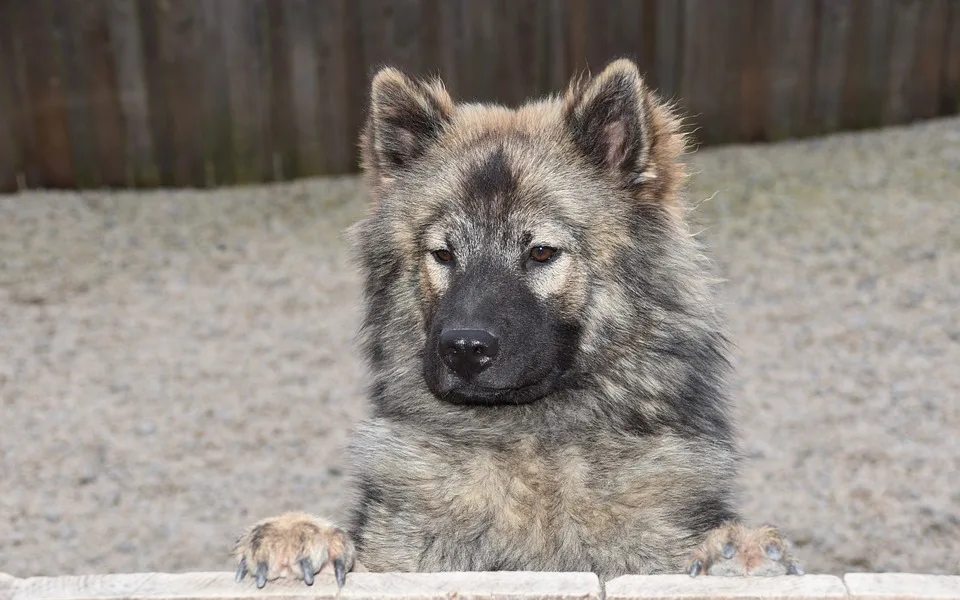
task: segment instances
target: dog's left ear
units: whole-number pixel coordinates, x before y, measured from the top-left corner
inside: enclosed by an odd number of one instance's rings
[[[368,176],[379,182],[409,168],[440,136],[453,111],[453,101],[439,80],[426,82],[411,79],[395,68],[385,66],[372,79],[369,113],[361,139],[362,165]]]
[[[567,91],[564,105],[566,125],[579,149],[598,167],[626,178],[628,184],[635,185],[656,174],[647,171],[651,140],[651,118],[650,93],[646,88],[637,66],[630,60],[620,59],[611,63],[595,77],[573,81]]]

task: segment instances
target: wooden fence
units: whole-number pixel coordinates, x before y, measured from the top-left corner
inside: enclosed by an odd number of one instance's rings
[[[368,76],[376,65],[390,62],[414,73],[440,73],[457,97],[512,103],[562,87],[573,71],[598,67],[618,54],[633,56],[664,95],[677,98],[694,117],[700,142],[757,141],[906,122],[960,111],[960,0],[0,0],[0,192],[22,187],[193,186],[265,181],[352,171],[356,168],[356,136],[364,115]]]

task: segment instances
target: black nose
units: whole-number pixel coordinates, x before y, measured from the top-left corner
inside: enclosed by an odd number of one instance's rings
[[[490,365],[498,353],[499,347],[498,338],[489,332],[482,330],[444,330],[440,336],[439,350],[445,364],[461,377],[468,380],[474,377]]]

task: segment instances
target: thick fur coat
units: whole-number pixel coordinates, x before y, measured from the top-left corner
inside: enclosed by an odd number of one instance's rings
[[[619,59],[595,76],[575,79],[564,93],[516,107],[455,103],[439,81],[417,81],[386,67],[372,81],[370,114],[360,142],[365,179],[374,200],[367,217],[349,232],[364,281],[363,350],[370,367],[372,417],[359,427],[348,452],[356,491],[350,523],[342,528],[307,514],[282,515],[253,525],[236,544],[241,574],[256,570],[259,584],[280,575],[306,578],[328,564],[342,583],[345,571],[541,570],[597,572],[604,579],[626,573],[781,573],[798,571],[774,528],[748,530],[739,525],[734,503],[738,458],[725,381],[729,370],[727,343],[708,262],[687,225],[683,196],[685,138],[678,117],[646,87],[633,62]]]

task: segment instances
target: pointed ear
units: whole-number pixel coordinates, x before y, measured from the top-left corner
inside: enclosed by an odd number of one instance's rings
[[[573,81],[567,91],[565,102],[565,114],[566,124],[577,146],[591,161],[603,170],[614,172],[627,178],[629,184],[641,184],[648,175],[656,176],[652,173],[645,173],[651,140],[651,122],[649,93],[635,64],[626,58],[612,62],[595,77]]]
[[[378,182],[408,167],[422,155],[439,137],[453,113],[453,101],[439,80],[424,82],[412,80],[395,68],[385,67],[376,73],[372,81],[369,113],[361,141],[363,169]]]

